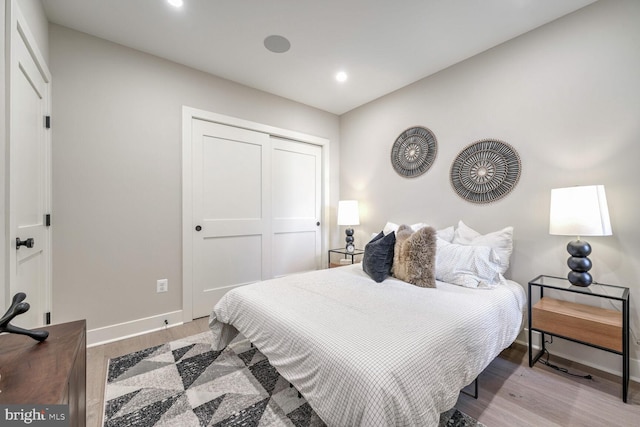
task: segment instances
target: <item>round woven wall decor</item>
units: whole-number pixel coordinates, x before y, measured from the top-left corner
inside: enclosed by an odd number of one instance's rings
[[[400,134],[394,143],[391,152],[391,162],[396,172],[402,176],[412,178],[423,174],[430,168],[434,161],[437,153],[437,142],[435,136],[429,129],[422,127],[413,127],[406,130]]]
[[[486,139],[471,144],[461,151],[453,162],[450,174],[451,184],[458,195],[468,201],[481,204],[490,203],[507,195],[516,185],[519,179],[521,170],[521,161],[516,151],[508,144],[498,140]]]

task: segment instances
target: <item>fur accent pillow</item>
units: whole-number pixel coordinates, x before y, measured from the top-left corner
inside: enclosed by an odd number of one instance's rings
[[[436,286],[435,280],[435,273],[436,243],[437,235],[436,230],[432,227],[424,227],[413,233],[409,226],[401,226],[396,234],[396,245],[394,249],[394,256],[393,275],[397,278],[420,287],[428,287],[432,288]]]
[[[394,250],[394,254],[392,272],[393,277],[397,278],[404,281],[407,281],[406,263],[404,258],[401,258],[402,247],[408,238],[413,234],[413,230],[407,225],[403,225],[405,224],[399,226],[395,233],[396,239]]]

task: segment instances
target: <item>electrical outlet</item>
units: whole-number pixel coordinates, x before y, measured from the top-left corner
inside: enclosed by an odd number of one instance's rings
[[[161,279],[157,280],[157,293],[166,292],[168,291],[168,279]]]

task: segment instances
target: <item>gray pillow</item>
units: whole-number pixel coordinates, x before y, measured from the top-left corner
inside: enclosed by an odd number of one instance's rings
[[[385,236],[383,232],[381,232],[366,245],[362,263],[363,269],[372,279],[378,283],[384,281],[387,277],[391,275],[391,269],[394,257],[395,233],[392,232]]]

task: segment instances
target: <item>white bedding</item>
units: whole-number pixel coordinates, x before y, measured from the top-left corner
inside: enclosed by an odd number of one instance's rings
[[[470,289],[437,281],[437,288],[420,288],[392,278],[376,284],[357,265],[294,275],[237,288],[227,293],[213,310],[210,320],[216,350],[223,349],[239,331],[265,355],[278,372],[299,390],[319,416],[330,426],[429,426],[438,424],[439,414],[455,406],[460,389],[471,383],[499,353],[513,342],[521,328],[526,297],[523,287],[511,281],[490,290]]]

